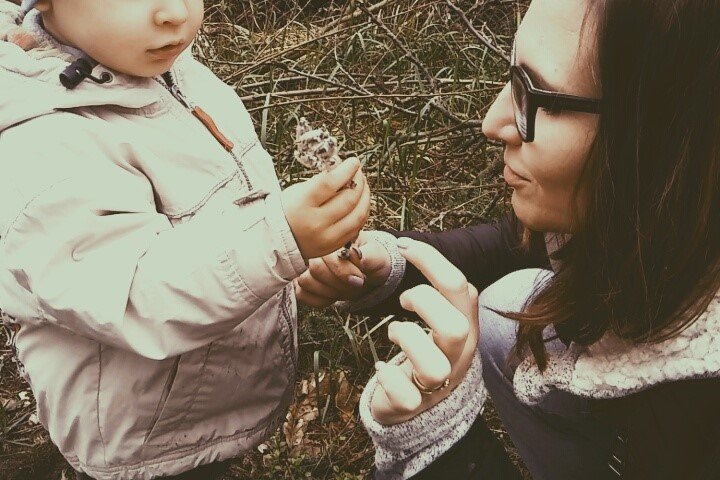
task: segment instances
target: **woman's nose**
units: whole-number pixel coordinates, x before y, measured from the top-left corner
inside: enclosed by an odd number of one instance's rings
[[[180,25],[187,21],[189,14],[188,8],[186,4],[186,0],[164,0],[161,7],[155,12],[155,22],[158,26],[167,24]]]
[[[504,142],[505,144],[518,146],[523,143],[520,134],[516,126],[511,94],[511,88],[508,82],[496,98],[483,119],[482,130],[486,137]]]

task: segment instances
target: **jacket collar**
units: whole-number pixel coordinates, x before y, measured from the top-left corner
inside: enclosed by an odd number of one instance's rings
[[[24,17],[22,28],[31,33],[37,38],[37,45],[26,52],[15,44],[0,40],[0,90],[3,94],[0,98],[0,132],[17,124],[55,111],[105,105],[136,109],[146,108],[158,102],[157,79],[130,76],[113,70],[103,65],[95,66],[92,75],[99,76],[106,71],[113,77],[109,83],[99,84],[86,80],[73,90],[68,90],[60,84],[59,76],[71,62],[83,55],[81,51],[58,41],[43,28],[40,12],[33,10]],[[0,1],[0,30],[16,23],[21,16],[21,10],[16,5]],[[189,48],[178,59],[173,67],[175,73],[182,69],[185,62],[193,60]]]

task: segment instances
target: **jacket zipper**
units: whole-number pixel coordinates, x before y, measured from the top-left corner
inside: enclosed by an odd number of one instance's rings
[[[202,108],[196,105],[185,96],[179,89],[175,81],[171,72],[167,72],[161,75],[165,83],[156,80],[168,90],[174,98],[184,106],[193,116],[199,120],[228,153],[231,155],[242,174],[249,189],[252,190],[252,184],[245,169],[234,152],[234,144],[220,130],[210,115],[205,112]]]
[[[173,77],[171,72],[167,72],[162,75],[164,83],[156,79],[177,100],[194,116],[200,121],[213,136],[233,158],[239,169],[242,173],[249,189],[252,190],[252,185],[246,171],[237,157],[233,150],[234,145],[219,129],[211,117],[201,108],[189,100],[179,89]],[[281,303],[282,315],[285,319],[286,324],[289,330],[291,346],[289,352],[294,369],[297,368],[294,352],[294,331],[290,319],[291,313],[286,305],[287,301],[286,297],[287,293],[284,289]],[[149,434],[157,421],[154,417]],[[160,412],[156,412],[156,417],[158,417]]]
[[[295,331],[292,324],[291,317],[292,314],[288,305],[288,290],[286,287],[283,291],[281,301],[281,315],[283,316],[288,329],[290,344],[290,356],[293,368],[293,371],[297,371],[297,360],[295,356],[296,352],[295,347]]]

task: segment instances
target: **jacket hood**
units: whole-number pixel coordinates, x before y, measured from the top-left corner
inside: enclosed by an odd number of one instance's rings
[[[96,66],[92,74],[99,77],[104,72],[111,73],[112,81],[101,85],[86,79],[72,91],[60,84],[59,76],[73,61],[82,56],[82,52],[59,42],[46,32],[42,25],[40,13],[36,10],[29,11],[20,27],[35,37],[34,46],[26,51],[14,43],[5,40],[10,32],[18,29],[22,15],[20,7],[8,2],[0,1],[0,133],[13,126],[25,121],[60,110],[103,105],[109,105],[130,108],[143,108],[158,101],[157,95],[148,87],[155,79],[131,76],[117,72],[102,65]],[[189,55],[189,47],[183,55]]]

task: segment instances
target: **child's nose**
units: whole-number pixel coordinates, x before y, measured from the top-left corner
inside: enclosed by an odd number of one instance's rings
[[[187,0],[164,0],[161,5],[155,13],[154,18],[157,25],[163,25],[167,24],[180,25],[187,21],[189,13],[186,3]]]

